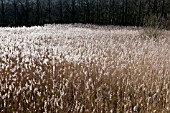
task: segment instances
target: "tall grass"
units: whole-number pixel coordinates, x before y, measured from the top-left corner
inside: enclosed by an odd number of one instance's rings
[[[141,38],[140,34],[137,29],[125,28],[96,28],[86,27],[67,25],[48,25],[44,27],[18,28],[0,28],[0,75],[0,112],[8,113],[12,113],[16,112],[21,113],[35,113],[40,112],[57,113],[106,113],[129,113],[133,112],[142,113],[166,113],[170,112],[170,46],[168,34],[168,30],[165,35],[166,37],[159,40],[155,40],[151,38],[147,39]]]

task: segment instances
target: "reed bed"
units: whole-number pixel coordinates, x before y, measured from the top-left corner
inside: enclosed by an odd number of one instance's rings
[[[170,45],[169,31],[165,31],[163,35],[156,39],[142,34],[141,35],[142,29],[133,28],[117,27],[112,26],[108,27],[85,25],[46,25],[42,27],[38,26],[28,28],[24,27],[16,28],[0,28],[0,112],[4,113],[85,113],[170,113]]]

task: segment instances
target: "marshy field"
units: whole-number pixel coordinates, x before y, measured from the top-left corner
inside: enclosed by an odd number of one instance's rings
[[[0,28],[0,112],[3,113],[82,113],[170,113],[170,32],[165,30],[160,31],[131,27],[100,26],[90,25],[74,25],[68,24],[66,25],[48,25],[42,26],[10,28],[6,27]]]

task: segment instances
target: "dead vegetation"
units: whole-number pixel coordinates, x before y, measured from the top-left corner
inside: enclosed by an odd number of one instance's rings
[[[10,48],[9,46],[16,42],[9,34],[13,32],[11,29],[1,36],[1,43],[0,70],[0,112],[9,113],[17,112],[20,113],[33,113],[38,112],[65,113],[69,112],[74,113],[98,113],[102,112],[119,113],[131,112],[144,113],[158,113],[162,112],[166,113],[170,112],[170,54],[168,38],[162,39],[158,41],[151,39],[141,39],[137,31],[129,30],[117,30],[117,29],[106,31],[108,30],[92,30],[88,28],[73,28],[65,25],[57,26],[57,25],[52,28],[47,26],[41,29],[37,28],[34,28],[37,32],[33,35],[34,39],[30,37],[24,38],[26,32],[30,33],[30,29],[24,28],[23,32],[19,35],[20,30],[16,31],[15,37],[18,38],[19,43],[17,43]],[[37,33],[45,31],[50,33],[52,29],[58,31],[56,34],[41,34],[41,36]],[[33,49],[31,52],[26,54],[25,50]],[[20,47],[23,43],[27,44]],[[63,31],[62,26],[66,29]],[[47,40],[49,36],[51,40]],[[11,54],[14,50],[15,52]]]

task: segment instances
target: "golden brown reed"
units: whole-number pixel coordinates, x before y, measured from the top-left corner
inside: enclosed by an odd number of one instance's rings
[[[104,28],[105,31],[99,30],[98,33],[98,40],[90,43],[88,40],[92,41],[91,37],[88,38],[84,33],[80,40],[83,39],[82,43],[78,44],[75,37],[68,38],[68,43],[78,49],[81,44],[81,48],[79,53],[81,57],[77,60],[71,60],[65,56],[72,54],[70,53],[57,55],[48,55],[51,54],[55,54],[49,49],[44,53],[43,57],[29,57],[26,60],[22,53],[22,49],[14,48],[19,52],[16,57],[11,57],[7,54],[0,57],[0,66],[1,64],[0,73],[0,112],[5,113],[12,113],[16,112],[21,113],[40,113],[44,112],[59,113],[133,113],[166,113],[170,112],[170,54],[168,37],[155,41],[155,39],[143,39],[137,34],[129,33],[125,33],[123,29],[121,35],[121,30],[111,31]],[[91,47],[94,56],[88,59],[89,56],[84,58],[84,53],[88,53],[88,47]],[[51,36],[50,40],[48,38],[44,40],[44,43],[52,44],[57,43],[55,38]],[[90,30],[86,28],[79,28],[87,31],[86,34],[91,34],[96,30]],[[110,42],[103,42],[105,38]],[[71,26],[70,29],[78,29]],[[63,36],[68,35],[66,34],[68,33],[60,35]],[[53,38],[53,43],[49,41]],[[103,53],[97,53],[103,51]],[[71,32],[70,34],[75,35]]]

